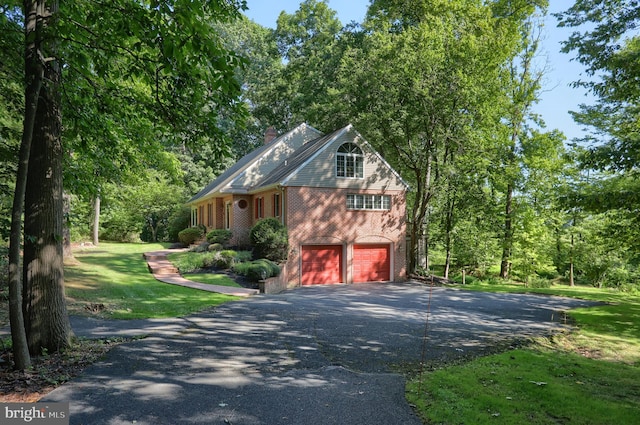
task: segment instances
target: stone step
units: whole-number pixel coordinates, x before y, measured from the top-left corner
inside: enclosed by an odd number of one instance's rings
[[[153,261],[162,260],[166,259],[166,255],[154,255],[150,253],[144,253],[143,256],[147,261]]]
[[[149,270],[154,274],[177,274],[178,272],[177,268],[173,266],[169,265],[153,265],[149,264]]]

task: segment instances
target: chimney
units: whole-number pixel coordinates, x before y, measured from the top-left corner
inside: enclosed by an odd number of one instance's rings
[[[271,142],[271,141],[277,137],[277,132],[273,126],[270,126],[266,131],[264,135],[264,143],[265,145]]]

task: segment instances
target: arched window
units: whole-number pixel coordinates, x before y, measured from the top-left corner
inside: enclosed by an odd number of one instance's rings
[[[354,143],[348,142],[343,144],[338,148],[336,158],[336,173],[337,177],[354,178],[364,178],[364,156],[362,150]]]

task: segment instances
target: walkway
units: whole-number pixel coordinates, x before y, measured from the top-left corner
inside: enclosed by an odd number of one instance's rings
[[[256,289],[252,289],[207,284],[191,281],[182,277],[170,261],[168,261],[167,256],[169,253],[180,252],[177,250],[163,250],[144,253],[143,255],[147,262],[150,271],[156,279],[162,282],[201,290],[235,296],[246,297],[258,294],[260,292]]]

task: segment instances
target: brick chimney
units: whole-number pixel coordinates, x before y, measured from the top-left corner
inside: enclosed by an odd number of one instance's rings
[[[271,142],[271,141],[277,137],[277,132],[273,126],[270,126],[266,131],[264,135],[264,143],[265,145]]]

